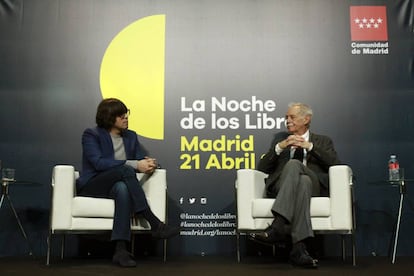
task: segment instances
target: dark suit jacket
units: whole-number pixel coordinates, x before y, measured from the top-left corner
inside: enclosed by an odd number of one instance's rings
[[[112,140],[108,131],[102,128],[96,127],[94,128],[89,128],[85,130],[82,136],[82,146],[83,150],[82,163],[82,169],[80,177],[77,182],[77,189],[80,190],[88,181],[90,179],[99,173],[115,167],[123,165],[126,161],[126,160],[114,160],[114,152]],[[135,132],[127,129],[122,135],[127,160],[140,160],[144,158],[146,154],[144,149],[140,145],[138,138]]]
[[[307,153],[307,167],[313,171],[318,177],[321,188],[321,196],[329,196],[329,178],[328,173],[329,167],[340,163],[332,141],[329,137],[321,135],[315,134],[311,132],[308,140],[313,143],[313,149]],[[287,138],[290,134],[286,132],[280,132],[275,135],[270,148],[268,152],[263,156],[259,162],[258,169],[259,170],[269,174],[269,176],[266,180],[266,189],[268,193],[273,196],[274,186],[278,180],[285,165],[290,159],[290,148],[286,148],[280,155],[276,155],[275,148],[276,144]]]

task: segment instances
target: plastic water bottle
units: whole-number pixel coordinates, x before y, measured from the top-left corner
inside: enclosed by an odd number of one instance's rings
[[[396,155],[391,155],[389,161],[388,161],[389,179],[391,181],[399,181],[399,163],[396,157]]]

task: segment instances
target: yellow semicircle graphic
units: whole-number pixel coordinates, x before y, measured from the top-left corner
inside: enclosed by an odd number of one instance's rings
[[[150,138],[160,140],[164,139],[164,81],[165,59],[165,15],[154,15],[140,19],[129,25],[116,35],[107,48],[102,60],[100,71],[100,85],[103,98],[117,98],[124,102],[130,110],[131,114],[129,118],[129,128],[135,131],[140,135]]]

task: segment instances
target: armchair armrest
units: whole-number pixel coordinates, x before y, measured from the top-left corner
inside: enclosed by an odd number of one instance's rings
[[[53,168],[51,184],[52,188],[52,197],[51,214],[50,221],[51,231],[54,231],[56,229],[70,229],[71,225],[71,220],[72,200],[74,196],[75,190],[75,174],[74,167],[69,165],[57,165]]]
[[[251,169],[239,169],[237,172],[237,177],[235,185],[236,190],[237,210],[237,229],[254,229],[254,220],[252,214],[252,201],[256,198],[263,198],[265,194],[265,184],[264,179],[268,176],[263,172]]]
[[[352,172],[351,168],[347,165],[337,165],[335,166],[331,166],[329,170],[330,194],[331,207],[332,223],[333,228],[343,230],[343,229],[348,230],[352,229],[352,194],[351,190],[352,186]]]
[[[137,176],[142,186],[147,198],[149,199],[149,203],[152,211],[161,221],[166,222],[167,189],[166,173],[166,169],[158,169],[150,176],[146,175],[142,173],[138,173]]]

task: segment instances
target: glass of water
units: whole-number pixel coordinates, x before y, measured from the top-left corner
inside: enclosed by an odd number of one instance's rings
[[[9,168],[2,168],[2,181],[9,182],[11,182],[15,180],[15,169]]]

